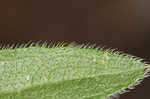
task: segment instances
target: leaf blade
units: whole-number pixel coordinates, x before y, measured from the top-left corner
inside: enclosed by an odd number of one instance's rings
[[[15,99],[28,99],[29,97],[33,99],[50,99],[48,98],[55,99],[95,99],[95,97],[102,99],[104,99],[135,84],[138,81],[136,80],[144,77],[145,73],[143,70],[146,65],[138,60],[130,57],[108,52],[90,49],[83,49],[72,47],[58,47],[49,49],[40,47],[30,47],[28,48],[23,48],[12,50],[2,50],[0,53],[0,68],[1,66],[0,75],[5,76],[0,78],[0,88],[1,86],[0,92],[0,98],[3,97],[2,99],[13,99],[8,96],[11,96]],[[112,87],[116,84],[121,87]],[[1,94],[2,92],[7,94]]]

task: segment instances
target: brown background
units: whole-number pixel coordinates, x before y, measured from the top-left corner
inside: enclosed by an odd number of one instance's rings
[[[118,48],[123,51],[130,54],[143,58],[147,61],[150,61],[150,17],[150,0],[0,0],[0,38],[1,44],[4,44],[20,42],[24,43],[30,40],[36,41],[41,40],[46,40],[61,41],[70,42],[75,41],[79,43],[87,43],[87,42],[105,45],[109,47]],[[136,87],[136,89],[131,90],[131,92],[121,95],[120,99],[149,99],[150,97],[149,90],[150,92],[150,77],[144,80],[142,84]]]

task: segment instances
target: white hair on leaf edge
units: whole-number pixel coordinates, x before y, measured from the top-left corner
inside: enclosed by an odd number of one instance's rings
[[[26,43],[22,43],[6,44],[7,45],[2,44],[0,45],[0,49],[11,49],[22,48],[36,46],[42,47],[53,48],[58,47],[69,46],[81,48],[87,48],[91,49],[100,50],[107,52],[114,53],[130,57],[145,63],[146,64],[148,64],[148,62],[144,61],[146,60],[139,57],[135,56],[134,56],[130,54],[124,53],[126,52],[121,51],[117,48],[108,47],[105,45],[100,44],[102,45],[100,45],[87,43],[81,44],[79,44],[76,42],[75,41],[70,43],[60,42],[55,42],[51,40],[49,42],[48,40],[44,41],[41,40],[34,42],[30,40]]]
[[[125,53],[122,51],[121,51],[117,48],[108,47],[105,45],[100,44],[102,45],[100,45],[87,43],[83,44],[79,44],[75,42],[76,41],[69,43],[61,42],[47,41],[49,40],[43,41],[41,40],[34,42],[30,40],[31,41],[29,41],[26,43],[22,43],[6,44],[7,45],[2,44],[0,45],[0,49],[11,49],[22,48],[36,46],[42,47],[53,48],[58,47],[69,46],[81,48],[86,48],[98,50],[102,50],[106,52],[114,53],[130,57],[145,63],[146,64],[148,64],[148,62],[144,61],[146,60],[136,56],[134,56],[130,54]]]
[[[120,94],[116,94],[111,96],[107,99],[119,99],[120,98]]]

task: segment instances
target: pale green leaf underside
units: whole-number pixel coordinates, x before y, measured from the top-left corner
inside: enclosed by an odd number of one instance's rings
[[[121,55],[111,52],[107,52],[100,50],[76,48],[77,47],[57,47],[53,48],[35,47],[30,47],[26,48],[19,48],[11,50],[1,50],[0,53],[0,99],[105,99],[114,94],[134,85],[139,79],[143,78],[145,74],[144,69],[146,65],[138,60],[134,58],[127,56]]]

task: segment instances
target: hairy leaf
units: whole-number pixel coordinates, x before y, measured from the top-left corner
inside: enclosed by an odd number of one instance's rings
[[[119,92],[136,84],[138,80],[144,77],[146,73],[144,70],[146,64],[137,59],[133,58],[129,56],[121,55],[113,52],[109,52],[101,50],[90,49],[86,48],[66,47],[45,48],[43,47],[28,47],[26,48],[20,48],[8,50],[1,50],[0,53],[0,99],[106,99],[110,96]]]

